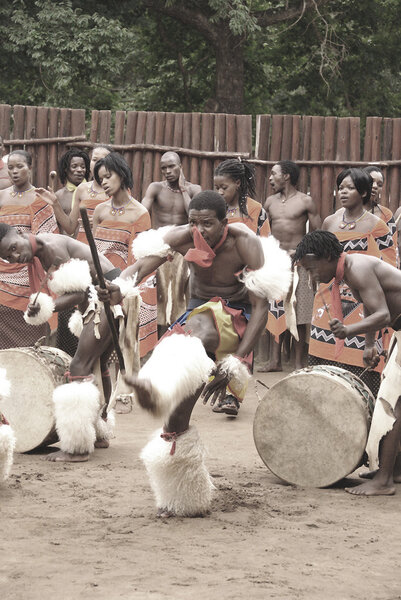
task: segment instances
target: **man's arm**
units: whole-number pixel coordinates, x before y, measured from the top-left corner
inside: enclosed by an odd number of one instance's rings
[[[307,212],[309,223],[309,227],[310,231],[316,230],[321,228],[322,223],[321,218],[319,213],[315,202],[312,198],[308,196],[307,205]]]
[[[154,202],[157,198],[157,197],[159,190],[160,185],[156,182],[152,182],[148,187],[145,194],[144,198],[142,200],[142,204],[149,212],[150,213]]]

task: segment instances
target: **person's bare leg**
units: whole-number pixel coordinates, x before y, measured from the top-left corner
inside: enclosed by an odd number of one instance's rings
[[[401,483],[401,454],[399,451],[398,453],[395,460],[395,461],[393,473],[393,477],[394,483]],[[379,470],[374,470],[372,471],[365,472],[359,474],[359,477],[363,479],[371,479],[375,476],[378,471]]]
[[[277,343],[274,338],[274,336],[271,336],[270,353],[270,359],[268,363],[264,366],[259,367],[257,370],[259,372],[282,372],[281,353],[282,345],[285,333],[284,333],[279,336],[279,342]]]
[[[358,486],[351,488],[346,488],[346,492],[356,495],[362,495],[366,496],[377,495],[393,495],[395,492],[393,474],[396,456],[398,451],[401,433],[401,403],[399,397],[394,411],[395,421],[392,430],[387,433],[381,440],[379,454],[379,468],[372,479]]]
[[[282,355],[284,362],[288,363],[291,359],[291,355],[292,337],[289,331],[287,329],[284,333],[284,337],[282,349]]]
[[[295,371],[303,368],[305,364],[306,358],[306,325],[298,325],[297,328],[299,340],[297,342],[294,338],[295,358]]]

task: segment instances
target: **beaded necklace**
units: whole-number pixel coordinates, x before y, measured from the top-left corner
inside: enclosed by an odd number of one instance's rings
[[[345,209],[342,217],[342,221],[339,226],[341,230],[346,228],[352,231],[355,227],[357,222],[363,218],[366,214],[368,210],[363,210],[363,213],[357,218],[351,221],[346,221],[345,218]]]
[[[117,215],[119,216],[124,214],[125,212],[125,208],[133,201],[133,197],[130,197],[127,203],[126,203],[120,207],[115,207],[113,203],[113,198],[111,198],[111,207],[110,214],[113,216]]]
[[[15,189],[15,186],[13,186],[13,191],[11,192],[10,193],[12,197],[16,197],[21,198],[25,195],[24,194],[30,191],[35,189],[33,185],[29,188],[25,190],[19,191]]]
[[[171,192],[176,193],[182,193],[180,189],[173,188],[169,185],[167,181],[164,181],[165,185]]]
[[[227,216],[232,217],[234,217],[238,211],[239,207],[236,207],[232,208],[228,208],[227,211]]]

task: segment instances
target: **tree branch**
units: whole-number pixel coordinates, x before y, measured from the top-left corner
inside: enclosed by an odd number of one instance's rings
[[[299,5],[296,7],[286,8],[279,12],[271,11],[252,11],[252,15],[256,17],[259,26],[264,27],[278,24],[293,19],[300,19],[304,13],[312,8],[316,9],[316,6],[320,6],[326,4],[330,0],[300,0]]]
[[[150,10],[170,17],[181,22],[182,24],[190,26],[198,31],[208,40],[214,45],[218,42],[219,37],[217,27],[211,23],[205,14],[195,9],[188,9],[188,7],[182,3],[166,6],[164,1],[156,0],[144,0],[144,6]]]

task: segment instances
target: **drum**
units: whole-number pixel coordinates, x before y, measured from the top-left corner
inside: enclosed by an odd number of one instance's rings
[[[63,351],[53,347],[42,346],[42,347],[28,347],[0,350],[0,366],[6,369],[8,379],[11,385],[10,393],[8,398],[0,398],[0,409],[12,427],[16,438],[15,451],[20,452],[25,452],[43,445],[56,442],[57,438],[52,397],[54,388],[66,382],[64,375],[69,368],[71,357]]]
[[[289,483],[306,487],[323,487],[331,485],[348,475],[361,465],[366,444],[374,402],[374,398],[369,389],[360,379],[348,371],[337,367],[322,365],[295,371],[271,387],[262,400],[255,414],[253,431],[255,444],[259,454],[265,464],[276,476]]]

